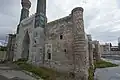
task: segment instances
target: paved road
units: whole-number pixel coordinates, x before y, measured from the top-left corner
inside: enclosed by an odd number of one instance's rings
[[[0,80],[36,80],[36,79],[30,76],[19,70],[13,68],[9,66],[4,64],[0,64]]]
[[[0,75],[0,79],[3,80],[9,80],[9,79],[5,77]]]
[[[96,76],[96,80],[120,80],[120,67],[115,67],[113,68],[107,68],[101,69],[97,69],[95,74],[96,74],[95,78]]]
[[[97,69],[95,73],[95,80],[120,80],[120,66],[116,67],[106,68],[101,69]],[[109,59],[105,60],[113,63],[118,64],[120,65],[120,61],[118,60],[107,60]]]

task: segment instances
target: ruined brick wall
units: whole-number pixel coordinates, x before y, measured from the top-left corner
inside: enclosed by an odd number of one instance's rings
[[[48,23],[45,29],[46,40],[45,55],[45,66],[48,66],[57,70],[62,71],[68,71],[69,75],[74,75],[74,79],[71,80],[87,80],[88,78],[89,59],[88,48],[88,43],[86,39],[87,38],[84,30],[83,13],[83,8],[79,7],[78,7],[74,9],[73,9],[71,14],[68,16],[58,20]],[[48,59],[48,55],[47,51],[48,47],[50,50],[49,50],[51,54],[51,59]],[[62,40],[61,38],[62,35]]]
[[[46,39],[46,45],[49,44],[53,45],[52,46],[52,51],[51,53],[52,57],[49,61],[47,55],[48,55],[46,51],[45,52],[45,56],[46,64],[53,68],[54,66],[57,70],[61,71],[61,70],[65,71],[69,71],[72,66],[71,67],[73,59],[72,53],[73,55],[73,50],[72,45],[73,41],[72,28],[71,15],[66,17],[65,17],[61,19],[48,23],[45,29]]]

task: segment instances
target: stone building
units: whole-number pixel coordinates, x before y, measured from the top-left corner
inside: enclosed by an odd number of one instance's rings
[[[120,51],[118,46],[112,46],[111,49],[111,51]]]
[[[88,51],[89,55],[89,63],[90,67],[94,67],[94,64],[93,61],[94,63],[93,58],[93,47],[94,49],[92,41],[92,36],[89,34],[87,35],[88,39],[88,49],[89,53]]]
[[[113,46],[110,46],[110,43],[105,43],[103,46],[102,44],[104,52],[103,54],[110,54],[111,48]]]
[[[101,55],[104,54],[104,45],[100,45],[100,53]]]
[[[96,41],[92,41],[93,46],[94,44],[93,53],[93,57],[95,61],[97,61],[101,60],[101,49],[99,41],[95,40]]]
[[[39,66],[49,67],[59,71],[67,72],[69,75],[73,75],[74,73],[73,79],[69,76],[70,79],[72,80],[88,80],[88,79],[89,58],[88,41],[88,40],[84,30],[83,9],[82,7],[77,7],[72,10],[70,15],[67,16],[63,18],[47,23],[46,10],[46,0],[37,0],[37,9],[35,14],[31,16],[29,16],[29,10],[31,6],[31,2],[28,0],[22,0],[21,5],[22,3],[22,7],[20,21],[18,26],[17,27],[16,39],[15,43],[14,54],[14,59],[15,61],[22,58],[23,59],[27,59],[29,63]]]
[[[9,61],[13,61],[14,55],[14,51],[15,47],[13,46],[15,46],[16,36],[15,34],[9,34],[7,47],[7,60]]]

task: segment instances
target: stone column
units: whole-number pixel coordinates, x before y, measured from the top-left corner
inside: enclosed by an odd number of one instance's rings
[[[93,58],[93,51],[92,42],[90,40],[88,43],[89,48],[88,46],[89,50],[89,63],[90,67],[94,67]]]
[[[96,61],[100,61],[101,60],[100,51],[100,46],[99,41],[97,45],[96,43],[96,53],[97,57],[96,55]]]
[[[88,62],[89,64],[88,59],[88,54],[87,52],[88,48],[86,47],[87,45],[85,37],[84,25],[83,18],[83,9],[82,7],[78,7],[74,9],[73,8],[72,13],[73,28],[74,43],[73,46],[74,51],[73,55],[74,53],[74,68],[75,76],[75,80],[88,80]]]
[[[94,54],[93,52],[95,60],[96,61],[100,61],[101,60],[100,53],[100,46],[99,41],[93,41],[94,46],[95,44]]]
[[[94,66],[93,59],[93,48],[92,43],[92,39],[91,35],[87,35],[88,39],[88,45],[89,57],[89,66],[92,67]]]

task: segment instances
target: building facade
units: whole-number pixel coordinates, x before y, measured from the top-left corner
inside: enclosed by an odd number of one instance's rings
[[[111,51],[120,51],[118,46],[112,46],[111,49]]]
[[[52,68],[58,71],[68,72],[69,76],[72,72],[76,76],[72,77],[75,79],[71,79],[71,77],[70,75],[69,77],[71,80],[88,80],[88,76],[89,60],[93,59],[89,57],[89,52],[93,52],[89,50],[88,42],[90,42],[90,47],[91,45],[90,39],[89,41],[88,38],[91,38],[85,34],[84,25],[83,15],[83,11],[84,11],[82,7],[77,7],[73,9],[69,15],[63,18],[47,23],[46,10],[46,0],[37,0],[37,7],[35,15],[29,16],[29,10],[31,6],[31,2],[28,0],[22,0],[21,5],[22,3],[22,7],[20,21],[18,26],[17,27],[17,31],[15,39],[14,52],[14,61],[16,61],[20,59],[26,59],[28,63],[30,63],[37,66],[42,66]]]

